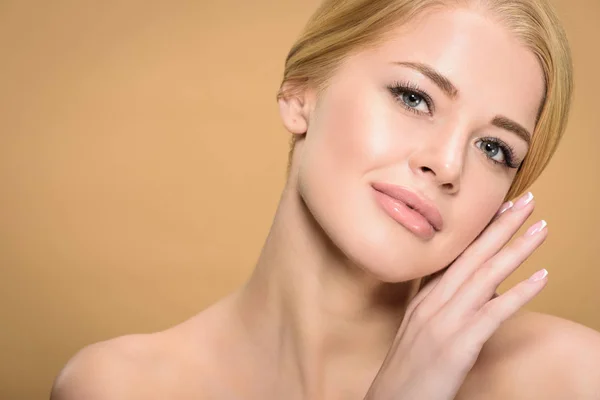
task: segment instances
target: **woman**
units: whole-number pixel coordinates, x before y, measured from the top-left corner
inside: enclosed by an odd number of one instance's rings
[[[184,323],[152,335],[129,335],[86,347],[69,362],[55,382],[52,399],[63,399],[590,399],[600,397],[600,334],[580,325],[549,316],[517,311],[542,290],[548,280],[545,269],[497,297],[494,290],[545,240],[548,228],[543,220],[530,225],[525,234],[505,246],[533,211],[535,201],[531,193],[523,193],[547,165],[565,129],[572,88],[571,62],[566,38],[546,0],[443,1],[427,0],[325,0],[289,54],[278,100],[283,124],[293,136],[288,181],[253,276],[244,287]]]

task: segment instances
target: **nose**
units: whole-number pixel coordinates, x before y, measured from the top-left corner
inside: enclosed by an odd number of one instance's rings
[[[429,179],[446,193],[451,194],[457,193],[460,189],[461,178],[463,173],[466,143],[465,135],[455,131],[445,134],[435,134],[431,136],[412,152],[409,158],[409,165],[414,174],[424,179]]]

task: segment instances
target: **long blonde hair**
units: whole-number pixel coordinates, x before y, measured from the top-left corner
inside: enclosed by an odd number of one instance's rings
[[[336,69],[350,54],[380,43],[392,28],[405,23],[424,11],[434,7],[455,6],[479,6],[490,12],[536,55],[544,72],[545,84],[545,95],[541,105],[529,152],[521,166],[505,198],[513,198],[521,193],[537,179],[547,165],[555,151],[566,127],[573,88],[573,69],[570,51],[566,35],[553,8],[547,0],[325,0],[312,16],[287,56],[282,84],[278,94],[278,98],[290,95],[290,91],[303,89],[310,86],[320,91],[326,87],[329,78],[334,74]],[[292,135],[289,163],[291,162],[296,136]]]

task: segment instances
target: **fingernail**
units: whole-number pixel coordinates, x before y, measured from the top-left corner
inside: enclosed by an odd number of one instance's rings
[[[535,282],[539,281],[543,279],[548,275],[548,271],[546,269],[542,269],[534,274],[529,278],[529,282]]]
[[[522,209],[533,200],[534,196],[531,192],[528,192],[515,202],[513,209],[518,210]]]
[[[507,210],[513,207],[513,205],[514,205],[512,201],[508,201],[502,205],[496,215],[497,216],[501,215],[502,214]]]
[[[547,224],[545,220],[541,220],[529,228],[526,232],[525,236],[531,236],[542,231],[547,225]]]

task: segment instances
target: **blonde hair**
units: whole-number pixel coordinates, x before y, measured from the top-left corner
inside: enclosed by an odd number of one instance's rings
[[[326,87],[328,79],[334,74],[336,69],[350,54],[379,43],[392,26],[405,23],[422,12],[433,7],[470,4],[474,1],[461,0],[325,0],[312,16],[301,35],[292,47],[286,59],[284,74],[278,98],[290,95],[290,91],[300,90],[310,85],[321,91]],[[547,0],[475,0],[475,2],[491,12],[537,56],[543,69],[546,89],[528,154],[520,168],[506,197],[510,199],[520,194],[538,178],[552,157],[566,128],[573,87],[573,70],[568,41],[555,12]],[[292,134],[289,159],[290,164],[297,135]]]
[[[570,51],[566,35],[553,8],[547,0],[325,0],[312,16],[287,56],[282,84],[278,94],[278,99],[310,86],[320,91],[326,88],[328,80],[335,72],[336,68],[351,54],[380,43],[392,28],[405,23],[421,13],[435,7],[477,5],[490,12],[536,55],[544,73],[545,91],[528,154],[521,166],[507,194],[507,199],[516,197],[535,181],[547,165],[555,151],[566,127],[573,88],[573,71]],[[289,158],[288,173],[297,136],[292,134]]]

